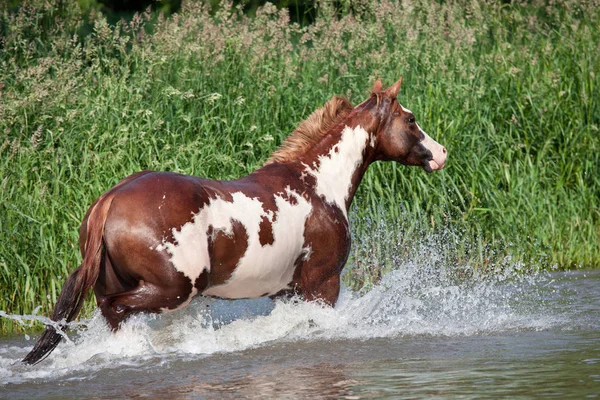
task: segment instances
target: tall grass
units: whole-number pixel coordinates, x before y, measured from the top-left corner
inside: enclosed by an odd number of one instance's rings
[[[0,300],[0,310],[22,315],[41,305],[39,312],[48,315],[66,277],[78,264],[77,229],[90,202],[125,176],[142,169],[166,170],[218,179],[233,179],[257,169],[295,125],[334,94],[347,95],[355,104],[365,99],[377,76],[390,84],[402,74],[401,103],[414,111],[421,126],[450,150],[446,170],[433,174],[389,163],[371,166],[355,200],[356,235],[369,231],[367,220],[384,216],[403,238],[420,239],[410,233],[446,229],[460,230],[464,246],[457,245],[455,259],[484,267],[509,255],[526,263],[564,268],[600,266],[600,56],[600,5],[598,1],[499,2],[361,1],[344,2],[339,10],[324,0],[318,3],[318,19],[309,27],[290,23],[287,12],[267,4],[251,18],[224,2],[216,13],[196,2],[185,3],[180,13],[165,18],[146,13],[112,26],[101,13],[85,13],[65,2],[31,1],[17,11],[2,10],[0,18]],[[1,329],[16,328],[3,318]],[[365,278],[354,274],[355,283]]]

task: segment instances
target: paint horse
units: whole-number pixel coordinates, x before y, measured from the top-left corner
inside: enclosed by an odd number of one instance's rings
[[[142,171],[129,176],[98,198],[87,212],[80,229],[79,243],[83,262],[67,279],[51,317],[63,331],[77,315],[89,290],[93,285],[98,307],[114,331],[131,314],[143,312],[157,313],[182,308],[198,295],[232,299],[298,294],[308,301],[320,301],[334,307],[340,291],[340,274],[349,254],[351,236],[347,213],[354,195],[369,165],[378,160],[392,160],[406,165],[421,166],[428,172],[443,169],[446,159],[446,149],[431,138],[419,127],[412,112],[400,105],[397,99],[401,80],[384,91],[378,79],[369,98],[354,109],[346,99],[334,97],[300,124],[273,154],[263,167],[245,177],[231,181],[217,181],[165,172]],[[53,326],[48,325],[33,349],[22,361],[33,365],[46,357],[59,343],[63,335]]]

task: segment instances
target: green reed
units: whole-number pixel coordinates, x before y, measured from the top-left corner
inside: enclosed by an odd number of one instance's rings
[[[364,0],[353,5],[351,14],[320,1],[316,23],[303,27],[289,22],[286,11],[267,5],[250,18],[225,3],[215,14],[201,5],[185,5],[180,13],[167,18],[146,13],[135,16],[132,21],[109,25],[99,12],[84,14],[75,7],[34,1],[18,10],[2,10],[0,22],[0,310],[16,314],[30,313],[39,305],[39,313],[48,316],[67,275],[79,264],[78,226],[91,201],[124,177],[142,169],[165,170],[219,179],[233,179],[257,169],[297,124],[334,94],[342,94],[356,104],[366,98],[377,76],[389,85],[403,75],[400,102],[415,112],[421,127],[449,149],[448,165],[444,171],[429,175],[419,169],[380,163],[371,166],[354,202],[355,234],[357,241],[371,233],[374,221],[384,220],[388,237],[352,252],[350,284],[356,287],[373,280],[396,259],[388,252],[392,238],[408,253],[431,232],[455,232],[445,260],[487,268],[500,265],[507,259],[545,268],[600,267],[600,139],[599,78],[600,9],[597,1],[559,1],[554,5],[467,1],[438,4],[427,1],[377,2]],[[2,330],[22,329],[4,318],[0,322]],[[370,250],[377,252],[378,265],[370,265]]]

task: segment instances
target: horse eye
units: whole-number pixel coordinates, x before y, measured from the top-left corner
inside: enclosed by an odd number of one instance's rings
[[[411,124],[415,123],[415,119],[414,117],[410,117],[408,120],[408,123],[412,123]]]

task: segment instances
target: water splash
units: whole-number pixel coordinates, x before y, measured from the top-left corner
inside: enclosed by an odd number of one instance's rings
[[[552,295],[552,279],[547,273],[523,272],[523,267],[508,260],[491,272],[452,262],[450,258],[448,234],[429,236],[409,252],[413,255],[407,258],[398,237],[388,234],[390,242],[383,242],[387,252],[383,257],[372,252],[362,267],[368,272],[377,267],[383,276],[367,280],[362,290],[354,291],[343,288],[338,304],[334,309],[314,303],[306,303],[297,299],[272,301],[267,299],[239,301],[200,299],[181,311],[160,315],[141,315],[133,317],[114,335],[98,312],[89,320],[82,323],[88,328],[71,335],[72,341],[61,343],[48,359],[33,368],[18,362],[34,345],[0,346],[0,384],[21,383],[34,380],[83,379],[98,370],[160,361],[167,362],[174,358],[191,358],[238,351],[274,343],[323,340],[366,340],[379,337],[407,337],[423,335],[478,335],[512,331],[548,329],[570,325],[567,315],[544,307],[545,298]],[[370,238],[357,243],[358,251],[367,254],[376,245],[383,244],[375,230]],[[348,269],[360,267],[353,261]]]

